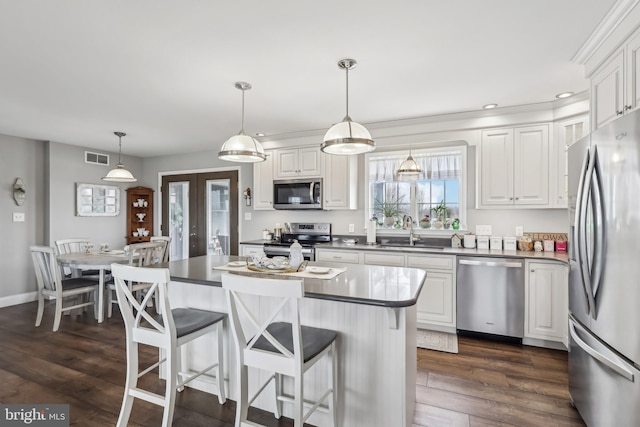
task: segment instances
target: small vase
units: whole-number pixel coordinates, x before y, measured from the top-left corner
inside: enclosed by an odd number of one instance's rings
[[[389,217],[385,216],[383,222],[384,220],[384,225],[387,227],[391,227],[393,226],[395,222],[395,218],[393,217]]]
[[[430,228],[431,224],[430,220],[426,219],[422,219],[419,224],[421,229],[426,229]]]
[[[436,222],[435,220],[433,224],[435,229],[442,229],[444,225],[442,221],[438,220]]]

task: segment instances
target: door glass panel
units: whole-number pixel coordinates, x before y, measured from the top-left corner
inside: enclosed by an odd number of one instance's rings
[[[230,183],[230,179],[221,179],[217,180],[206,180],[207,209],[207,225],[206,234],[208,237],[207,250],[207,254],[230,254],[230,216],[229,205]]]
[[[169,236],[171,237],[170,260],[177,260],[189,258],[189,181],[184,182],[169,182]]]

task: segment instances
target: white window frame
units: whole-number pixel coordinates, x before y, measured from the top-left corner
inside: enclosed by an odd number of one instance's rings
[[[467,220],[468,171],[467,166],[467,145],[456,145],[433,148],[411,148],[412,154],[433,154],[444,153],[459,150],[462,156],[461,163],[461,172],[459,194],[459,218],[461,226],[460,230],[446,229],[420,229],[418,225],[420,218],[413,218],[414,222],[414,231],[418,234],[445,237],[450,236],[466,228]],[[365,201],[364,219],[366,224],[369,219],[369,214],[372,201],[371,186],[369,179],[369,159],[376,158],[394,156],[401,156],[397,166],[409,155],[409,148],[404,148],[400,150],[395,149],[386,151],[378,150],[372,153],[365,154],[365,173],[364,177],[366,190]],[[393,229],[378,227],[376,233],[382,235],[405,235],[408,231],[400,229]],[[411,212],[417,212],[417,202],[415,197],[416,185],[411,185],[410,196]]]

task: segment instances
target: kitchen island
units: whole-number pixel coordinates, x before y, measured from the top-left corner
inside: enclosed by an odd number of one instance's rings
[[[341,426],[381,426],[411,426],[415,407],[416,362],[416,303],[427,275],[422,269],[329,263],[313,263],[313,265],[347,268],[345,272],[329,280],[318,278],[304,278],[305,296],[301,305],[301,322],[306,325],[336,330],[340,334],[337,343],[339,362],[337,389],[339,394],[338,415]],[[214,268],[242,258],[233,256],[211,255],[159,264],[170,269],[171,279],[169,294],[172,307],[188,307],[227,312],[225,295],[221,285],[221,276],[225,272]],[[236,400],[238,395],[235,376],[236,368],[233,342],[227,322],[224,342],[227,359],[225,376],[229,398]],[[326,365],[322,362],[305,374],[305,396],[313,399],[326,384]],[[188,363],[193,370],[206,366],[214,344],[203,339],[188,351]],[[269,411],[273,410],[273,390],[269,387],[252,405]],[[266,372],[249,370],[250,396],[268,376]],[[316,412],[307,422],[316,425],[328,425],[325,412]],[[215,389],[206,379],[194,382],[189,385],[210,393]],[[291,417],[291,408],[285,405],[284,415]],[[269,302],[261,299],[258,303],[268,308]],[[292,384],[285,381],[285,392],[291,389]]]

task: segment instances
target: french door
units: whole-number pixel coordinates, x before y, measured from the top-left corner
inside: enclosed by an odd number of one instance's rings
[[[162,177],[162,234],[171,237],[170,259],[175,260],[210,254],[238,255],[238,171],[223,171],[192,174],[170,175]]]

